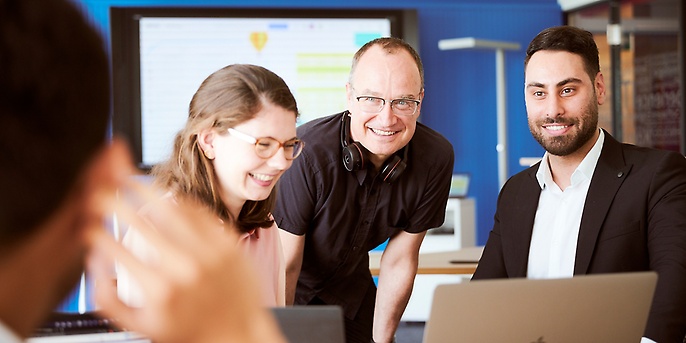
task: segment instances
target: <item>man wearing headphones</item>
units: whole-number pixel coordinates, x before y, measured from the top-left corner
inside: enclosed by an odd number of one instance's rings
[[[354,56],[349,81],[346,86],[348,111],[314,120],[299,127],[298,134],[306,143],[307,148],[280,181],[279,198],[273,215],[280,229],[287,265],[286,302],[301,305],[329,304],[341,306],[344,311],[347,342],[392,342],[395,331],[409,299],[417,269],[419,249],[427,229],[443,224],[454,160],[452,145],[438,133],[417,121],[424,96],[423,68],[419,56],[410,45],[397,38],[380,38],[363,45]],[[368,252],[390,238],[382,256],[377,290],[370,273]]]

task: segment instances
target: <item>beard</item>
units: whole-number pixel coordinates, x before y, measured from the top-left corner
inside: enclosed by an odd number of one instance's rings
[[[548,153],[558,156],[566,156],[571,154],[578,150],[588,142],[593,137],[598,126],[598,106],[595,94],[584,109],[581,118],[572,118],[560,117],[552,118],[548,117],[543,120],[535,122],[529,119],[529,128],[532,135],[537,141]],[[573,125],[576,130],[565,135],[561,136],[548,137],[544,135],[542,127],[545,124]]]

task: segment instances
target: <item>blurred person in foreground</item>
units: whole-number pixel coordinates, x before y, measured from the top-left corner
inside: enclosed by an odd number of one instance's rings
[[[130,195],[152,200],[154,192],[130,182],[133,171],[127,147],[119,141],[107,142],[106,135],[110,105],[110,89],[108,61],[100,38],[71,4],[63,0],[0,0],[0,195],[0,328],[0,342],[20,342],[44,321],[80,279],[86,257],[90,254],[90,265],[97,279],[96,298],[103,314],[115,318],[127,328],[148,336],[156,342],[284,342],[275,322],[264,307],[260,306],[255,279],[231,236],[204,229],[212,219],[204,208],[182,199],[184,206],[171,208],[160,203],[145,221],[136,215],[133,206],[117,199],[117,192],[124,190]],[[102,223],[114,212],[128,222],[138,223],[146,236],[164,257],[156,264],[147,264],[137,259],[107,233]],[[130,270],[143,289],[146,307],[134,309],[120,302],[109,279],[109,267],[115,258]]]

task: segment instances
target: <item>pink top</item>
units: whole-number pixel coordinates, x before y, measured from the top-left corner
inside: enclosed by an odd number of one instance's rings
[[[273,224],[270,228],[259,228],[240,236],[238,243],[242,248],[254,268],[262,286],[262,292],[263,304],[268,307],[285,306],[285,262],[277,225]],[[141,306],[143,302],[139,287],[126,270],[121,266],[117,264],[117,286],[119,298],[126,303],[132,306]],[[124,233],[123,244],[136,256],[142,260],[154,259],[156,254],[154,250],[140,233],[132,226]],[[167,193],[166,197],[171,195]]]
[[[254,267],[263,286],[262,292],[265,305],[272,307],[277,306],[285,306],[285,261],[279,234],[279,229],[275,223],[269,228],[258,228],[252,232],[242,235],[238,243],[243,249],[249,261],[254,262]]]

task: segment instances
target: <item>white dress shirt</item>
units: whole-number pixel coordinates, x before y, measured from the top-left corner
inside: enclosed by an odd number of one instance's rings
[[[535,218],[529,254],[527,278],[551,278],[572,277],[573,275],[580,222],[587,193],[604,141],[604,134],[601,129],[599,137],[593,147],[572,174],[570,186],[562,191],[553,180],[548,159],[548,152],[544,155],[536,175],[539,184],[542,189]]]
[[[570,187],[562,191],[553,181],[548,160],[548,152],[544,155],[536,175],[539,184],[542,189],[535,218],[529,254],[527,278],[557,278],[573,276],[579,229],[585,201],[592,177],[600,155],[604,141],[604,133],[601,129],[599,138],[572,175]],[[657,343],[643,336],[640,343]]]

